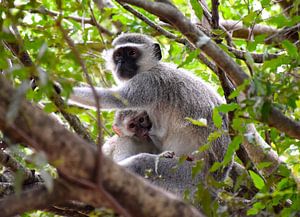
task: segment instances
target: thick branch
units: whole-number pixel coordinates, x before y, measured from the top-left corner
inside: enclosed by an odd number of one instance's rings
[[[299,13],[299,3],[298,5],[298,9],[294,11],[296,11],[297,12],[291,15],[290,12],[291,10],[294,6],[297,6],[297,3],[296,5],[294,0],[274,0],[275,3],[279,4],[282,9],[284,14],[288,17],[292,16],[292,15],[297,14],[298,11]]]
[[[48,158],[49,162],[65,174],[82,179],[93,180],[96,163],[96,151],[95,147],[87,143],[79,137],[68,131],[54,120],[50,119],[44,112],[25,101],[21,102],[16,118],[8,123],[5,117],[10,104],[12,97],[15,93],[6,80],[0,76],[0,130],[10,137],[25,141],[36,149],[45,152]],[[102,167],[103,175],[103,186],[134,216],[159,216],[163,217],[168,216],[203,216],[196,209],[171,195],[162,191],[146,182],[142,179],[135,176],[106,158],[103,158],[103,163]],[[87,196],[81,199],[82,202],[90,203],[92,199],[97,200],[92,188]]]
[[[236,86],[243,84],[245,80],[249,80],[250,78],[242,69],[239,65],[235,63],[232,59],[202,32],[194,25],[175,7],[168,4],[163,3],[159,2],[141,1],[135,0],[123,0],[121,1],[138,6],[159,17],[167,20],[186,36],[195,46],[203,50],[205,54],[212,58],[220,68],[222,68],[226,73],[229,76],[230,80],[234,82]],[[281,131],[294,138],[300,139],[300,124],[287,117],[282,114],[279,110],[272,108],[266,123],[273,126]],[[277,120],[278,118],[284,120],[290,124],[288,127]]]
[[[252,161],[256,165],[257,165],[263,162],[267,162],[271,163],[270,166],[263,168],[262,171],[265,176],[270,176],[278,167],[281,163],[281,162],[277,154],[271,149],[270,148],[262,138],[257,131],[254,125],[255,124],[248,124],[247,126],[247,130],[246,139],[245,139],[243,144],[245,147]]]
[[[252,30],[251,32],[251,29],[244,26],[242,22],[238,21],[230,20],[221,20],[220,23],[220,25],[224,26],[224,27],[227,31],[232,33],[233,37],[240,38],[248,39],[250,32],[255,36],[264,34],[269,36],[274,34],[278,32],[278,30],[269,26],[262,25],[258,24],[256,24]]]
[[[127,4],[122,3],[120,0],[117,0],[118,3],[124,7],[124,9],[128,10],[131,13],[143,21],[155,30],[161,34],[165,36],[170,39],[174,40],[179,43],[183,44],[194,51],[195,48],[188,40],[181,38],[178,37],[172,33],[166,30],[149,19],[142,14],[131,7]],[[202,54],[201,53],[198,55],[198,59],[204,63],[206,65],[213,71],[215,72],[217,69],[215,65]]]
[[[66,194],[66,186],[59,183],[55,182],[52,192],[50,192],[43,186],[38,186],[33,189],[27,190],[23,192],[19,195],[12,195],[0,200],[0,208],[2,217],[8,217],[16,215],[24,212],[30,210],[42,209],[52,204],[57,203],[64,201]]]
[[[213,0],[211,1],[212,5],[212,25],[213,29],[218,29],[219,27],[219,14],[218,10],[219,2],[218,0]]]
[[[8,154],[3,151],[4,150],[0,150],[0,164],[1,164],[6,167],[10,169],[11,171],[16,172],[20,171],[23,175],[23,178],[26,180],[33,180],[34,178],[34,174],[33,172],[22,165],[12,157]]]

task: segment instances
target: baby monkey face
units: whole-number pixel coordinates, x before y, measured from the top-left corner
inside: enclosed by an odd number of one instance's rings
[[[147,138],[149,135],[149,131],[151,130],[152,124],[148,115],[145,111],[122,111],[124,112],[119,112],[116,116],[116,120],[114,125],[113,126],[113,130],[120,136],[135,136],[141,138]]]

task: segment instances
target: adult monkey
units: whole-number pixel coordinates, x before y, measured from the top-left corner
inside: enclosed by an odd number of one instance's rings
[[[118,87],[109,89],[101,88],[95,88],[100,99],[100,105],[102,109],[120,109],[145,110],[148,114],[152,123],[152,127],[149,133],[151,138],[160,151],[174,151],[176,155],[186,155],[190,154],[201,146],[207,143],[207,139],[210,133],[216,129],[212,120],[212,114],[214,107],[224,103],[220,96],[207,84],[202,80],[183,70],[179,69],[172,65],[160,61],[162,56],[160,46],[149,37],[142,34],[129,33],[121,35],[114,40],[112,44],[114,48],[106,53],[108,68],[112,70],[115,78],[119,83]],[[198,159],[203,159],[203,170],[206,175],[214,162],[221,162],[223,159],[230,141],[229,135],[224,134],[212,142],[207,150],[198,155]],[[86,87],[75,87],[71,96],[72,100],[80,104],[88,106],[95,106],[95,101],[91,89]],[[186,116],[196,120],[202,118],[207,120],[207,126],[203,127],[196,126],[187,121]],[[225,169],[219,170],[212,175],[218,180],[222,180],[226,175],[230,166],[229,164]],[[226,116],[223,116],[223,122],[222,127],[226,132],[228,122]]]

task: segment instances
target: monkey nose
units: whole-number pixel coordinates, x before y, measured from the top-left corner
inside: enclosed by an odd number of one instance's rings
[[[120,69],[122,64],[121,61],[118,61],[116,65],[115,70],[117,73]]]

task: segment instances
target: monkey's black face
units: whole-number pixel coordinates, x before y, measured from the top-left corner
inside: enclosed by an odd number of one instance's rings
[[[141,56],[141,52],[135,47],[129,46],[125,46],[127,47],[121,47],[115,50],[113,54],[113,59],[115,66],[116,64],[115,71],[120,79],[127,80],[131,78],[136,75],[139,67],[138,68],[137,62]]]

